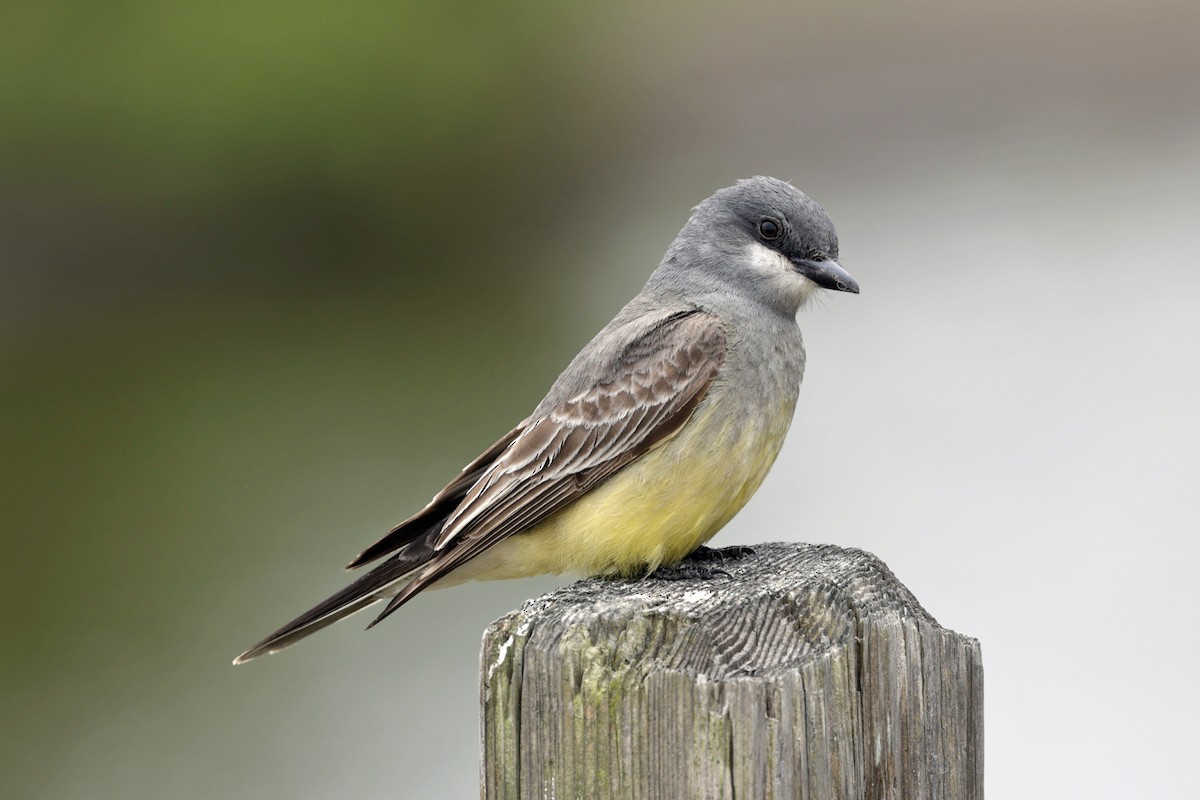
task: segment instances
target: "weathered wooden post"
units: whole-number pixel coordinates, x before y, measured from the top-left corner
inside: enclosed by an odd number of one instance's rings
[[[977,800],[983,796],[983,695],[979,642],[940,627],[881,561],[864,551],[798,544],[757,545],[754,555],[720,565],[732,575],[700,581],[584,581],[530,602],[490,625],[482,649],[482,793],[486,800],[604,798],[615,800],[805,799]]]

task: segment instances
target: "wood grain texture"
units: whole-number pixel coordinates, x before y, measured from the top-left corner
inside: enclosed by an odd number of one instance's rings
[[[983,796],[983,731],[982,662],[978,641],[941,628],[879,559],[863,551],[801,544],[756,545],[756,554],[721,565],[732,577],[677,581],[587,580],[529,602],[492,624],[485,633],[481,659],[482,794],[489,800],[591,798],[831,800],[838,799],[977,800]]]

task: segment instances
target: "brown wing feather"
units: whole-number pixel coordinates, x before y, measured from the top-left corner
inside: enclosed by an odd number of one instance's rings
[[[720,321],[705,312],[697,311],[672,318],[629,346],[608,377],[528,424],[477,480],[445,522],[434,546],[439,552],[393,600],[375,622],[381,620],[430,583],[509,535],[531,528],[676,432],[686,421],[712,383],[726,354],[726,338]]]

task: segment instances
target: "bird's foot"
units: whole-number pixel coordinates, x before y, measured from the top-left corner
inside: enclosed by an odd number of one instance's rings
[[[755,554],[754,548],[737,545],[720,548],[713,548],[701,545],[686,556],[684,560],[699,563],[705,563],[715,561],[723,562],[737,560]]]
[[[646,576],[647,579],[671,581],[690,580],[709,580],[720,576],[728,578],[732,576],[725,570],[705,564],[685,561],[672,566],[660,566]]]

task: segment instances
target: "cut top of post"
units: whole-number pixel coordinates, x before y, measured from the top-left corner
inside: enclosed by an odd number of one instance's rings
[[[620,658],[632,660],[653,656],[656,668],[678,669],[720,680],[741,675],[759,676],[768,671],[795,666],[857,636],[859,623],[867,617],[892,613],[937,625],[934,619],[880,559],[865,551],[825,545],[772,543],[755,546],[753,554],[714,564],[730,575],[673,581],[588,579],[530,601],[493,624],[487,638],[499,646],[498,660],[505,658],[505,634],[559,637],[612,632],[614,624],[622,628]]]

